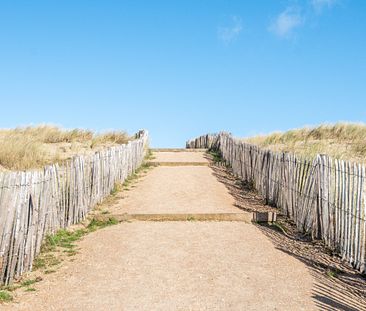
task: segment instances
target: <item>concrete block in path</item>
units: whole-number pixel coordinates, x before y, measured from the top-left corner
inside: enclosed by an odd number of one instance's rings
[[[265,223],[275,222],[277,219],[277,214],[274,212],[253,212],[253,221],[255,222],[262,223],[267,222]]]

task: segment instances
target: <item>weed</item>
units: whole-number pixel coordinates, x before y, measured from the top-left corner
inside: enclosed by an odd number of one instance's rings
[[[34,292],[37,290],[35,288],[29,287],[24,290],[27,292]]]
[[[0,290],[0,303],[9,302],[13,300],[13,299],[12,295],[8,292],[4,290]]]
[[[35,279],[28,279],[30,280],[26,280],[22,282],[21,281],[21,286],[24,287],[26,287],[34,284],[38,281]]]
[[[102,221],[94,219],[91,221],[87,227],[88,231],[91,232],[95,231],[98,229],[104,228],[108,226],[114,225],[119,223],[118,220],[112,217],[105,221]]]
[[[212,156],[212,159],[216,164],[219,163],[223,162],[223,159],[220,153],[220,152],[212,150],[211,149],[208,153]]]
[[[136,172],[132,174],[124,181],[123,186],[125,188],[126,188],[130,187],[133,182],[138,178],[138,174]]]
[[[326,271],[326,275],[331,278],[337,278],[339,276],[340,272],[340,270],[336,268],[332,267],[328,267],[328,269]]]
[[[117,224],[119,221],[112,217],[105,221],[101,221],[93,219],[85,229],[80,229],[73,231],[63,229],[59,230],[56,234],[47,236],[41,248],[41,253],[35,259],[33,263],[33,270],[37,270],[44,269],[46,274],[54,273],[56,271],[48,268],[59,265],[62,261],[56,256],[60,251],[69,257],[73,256],[77,254],[76,246],[75,242],[81,239],[85,235],[98,229],[106,227],[112,225]],[[28,286],[32,284],[33,280],[28,280],[24,282],[23,281],[22,286]]]
[[[50,253],[46,252],[48,251],[42,250],[41,254],[36,257],[33,264],[33,270],[38,270],[45,269],[49,267],[53,267],[59,265],[61,262],[61,260],[54,255],[56,254]]]
[[[116,183],[110,193],[110,195],[115,196],[122,190],[123,186],[121,183]]]
[[[78,240],[87,233],[85,229],[81,229],[74,231],[69,231],[64,229],[60,229],[56,234],[47,236],[45,242],[42,247],[42,251],[53,251],[58,247],[66,248],[71,249],[75,247],[75,246],[76,245],[72,243]]]
[[[336,272],[331,270],[327,270],[326,272],[327,276],[335,278],[336,276],[337,278],[337,273]]]
[[[56,272],[56,270],[45,270],[44,273],[47,274],[51,274]]]
[[[0,290],[9,291],[7,292],[12,292],[16,290],[22,286],[19,285],[10,285],[6,286],[2,286],[0,289]]]
[[[35,270],[36,270],[48,267],[49,266],[56,266],[60,264],[61,262],[54,254],[50,253],[41,253],[41,255],[37,257],[34,263],[33,268]]]
[[[278,222],[273,222],[272,225],[276,230],[285,234],[287,234],[287,232],[284,226]]]
[[[37,270],[42,269],[46,267],[46,263],[45,259],[39,256],[37,257],[36,257],[33,263],[33,270]]]
[[[150,148],[147,152],[145,159],[146,160],[151,160],[155,159],[155,155],[154,157],[153,152]]]
[[[255,184],[254,180],[249,180],[251,181],[240,181],[240,184],[241,188],[242,188],[249,191],[256,191]]]
[[[68,250],[64,250],[64,253],[68,254],[66,255],[69,256],[73,256],[77,254],[77,251],[72,249]]]
[[[146,162],[145,162],[128,177],[126,179],[123,183],[122,186],[123,190],[127,191],[131,190],[128,188],[132,187],[132,185],[140,176],[141,172],[142,172],[146,173],[152,166],[150,163]],[[146,157],[145,160],[147,159]]]

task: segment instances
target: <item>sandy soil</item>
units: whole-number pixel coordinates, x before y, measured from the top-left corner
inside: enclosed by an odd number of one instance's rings
[[[203,152],[155,152],[153,153],[154,159],[150,161],[153,162],[204,162],[208,163],[208,161]]]
[[[157,167],[152,169],[138,184],[137,188],[134,188],[125,194],[125,198],[121,200],[109,210],[113,213],[221,213],[237,213],[242,211],[234,206],[235,201],[223,184],[219,183],[213,175],[211,168],[207,167],[201,167],[186,166],[182,167]]]
[[[76,255],[73,262],[66,262],[56,273],[45,276],[43,281],[35,285],[37,292],[27,294],[23,289],[16,292],[16,304],[2,306],[5,310],[174,310],[315,310],[316,306],[313,297],[314,280],[305,264],[291,255],[281,251],[254,225],[240,222],[140,222],[124,223],[95,232],[85,237],[79,242],[80,253]],[[115,212],[168,213],[188,212],[193,213],[245,212],[236,208],[227,188],[217,180],[209,167],[157,167],[148,172],[130,191],[123,193],[127,196],[109,211]],[[183,157],[180,153],[173,153],[177,156],[172,161],[177,162],[178,158],[184,162],[198,155],[191,153]]]
[[[312,279],[304,265],[299,261],[277,250],[257,228],[250,224],[222,222],[218,223],[176,222],[155,223],[138,222],[125,223],[96,232],[88,236],[80,243],[81,251],[74,262],[63,266],[59,271],[37,284],[37,293],[21,293],[20,303],[4,309],[9,310],[183,310],[315,310],[311,299]]]

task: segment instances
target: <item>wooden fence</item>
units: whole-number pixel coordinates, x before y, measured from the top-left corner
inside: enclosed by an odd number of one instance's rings
[[[293,219],[298,229],[311,235],[313,239],[322,239],[329,248],[340,254],[343,260],[347,262],[362,273],[366,273],[365,259],[366,255],[366,174],[364,165],[341,160],[333,159],[325,155],[317,155],[315,159],[307,159],[288,153],[275,153],[241,141],[225,133],[202,136],[198,138],[187,142],[187,148],[203,148],[214,149],[220,152],[223,158],[232,168],[234,174],[244,180],[252,183],[269,205],[280,208],[282,213]]]
[[[32,269],[32,264],[35,257],[40,251],[41,245],[45,236],[54,233],[58,230],[80,222],[94,206],[108,196],[114,187],[116,182],[122,182],[142,164],[148,141],[148,132],[141,131],[136,135],[136,139],[120,146],[111,147],[91,155],[75,157],[61,166],[57,164],[45,167],[42,171],[0,172],[0,282],[5,285],[12,282],[14,278],[19,278],[23,273]]]

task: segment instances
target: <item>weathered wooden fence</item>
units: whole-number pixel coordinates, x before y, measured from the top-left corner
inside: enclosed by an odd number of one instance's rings
[[[57,164],[45,167],[42,171],[8,172],[0,172],[0,283],[9,284],[13,279],[21,276],[23,272],[30,271],[35,257],[40,251],[42,241],[46,235],[54,233],[58,230],[79,222],[84,219],[89,211],[104,198],[109,195],[116,182],[123,182],[134,170],[140,166],[144,158],[148,140],[148,135],[146,131],[141,131],[136,135],[136,139],[123,145],[112,147],[88,156],[76,156],[61,167]]]
[[[224,159],[232,168],[234,174],[246,181],[252,182],[268,204],[278,207],[284,214],[293,219],[299,230],[311,234],[313,239],[322,239],[328,247],[339,253],[345,261],[361,272],[366,273],[365,259],[366,255],[366,174],[364,165],[341,160],[333,159],[325,155],[319,155],[314,159],[310,160],[288,153],[275,153],[241,141],[225,133],[202,136],[198,138],[187,142],[187,148],[210,148],[219,151]]]

